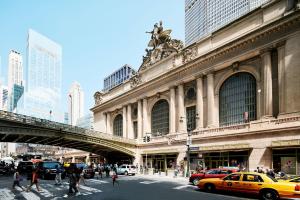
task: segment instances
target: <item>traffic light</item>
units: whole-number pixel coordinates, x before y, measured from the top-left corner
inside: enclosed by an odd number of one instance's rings
[[[143,142],[146,142],[146,136],[143,137]]]
[[[150,136],[147,136],[147,142],[150,142]]]

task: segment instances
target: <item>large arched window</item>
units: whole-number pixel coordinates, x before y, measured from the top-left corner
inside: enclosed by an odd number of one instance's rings
[[[116,136],[121,136],[122,138],[123,134],[123,118],[121,114],[120,114],[116,116],[113,123],[113,134]]]
[[[159,133],[163,135],[164,135],[169,133],[169,105],[167,101],[165,100],[159,100],[159,101],[155,103],[152,109],[151,116],[151,127],[152,133]]]
[[[243,123],[256,119],[256,81],[254,77],[248,73],[242,72],[233,75],[226,80],[223,84],[220,89],[219,98],[219,118],[220,126],[226,126],[234,124]]]

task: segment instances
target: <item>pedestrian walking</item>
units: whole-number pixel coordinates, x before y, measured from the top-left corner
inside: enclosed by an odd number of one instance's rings
[[[68,197],[68,195],[70,195],[74,193],[75,191],[75,196],[81,195],[80,194],[79,190],[78,192],[77,183],[77,179],[76,174],[74,169],[71,169],[69,175],[68,173],[69,179],[69,189],[68,194],[64,195],[64,197]],[[74,192],[73,191],[74,189]]]
[[[31,182],[26,191],[26,192],[30,192],[28,191],[32,189],[31,188],[35,183],[37,190],[38,191],[40,192],[41,191],[39,187],[38,178],[38,170],[37,168],[33,168],[31,180]]]
[[[118,185],[119,187],[119,181],[117,180],[118,176],[116,172],[114,170],[113,173],[112,178],[113,186],[114,186],[116,182]]]
[[[13,179],[14,180],[12,188],[15,189],[15,185],[16,186],[20,187],[24,192],[26,190],[20,185],[20,181],[22,181],[22,179],[18,171],[17,170],[14,174]]]
[[[83,182],[84,185],[86,185],[84,177],[84,171],[82,166],[79,171],[79,175],[78,186],[79,187],[80,182]]]
[[[61,175],[62,171],[61,166],[57,165],[56,166],[56,174],[55,181],[55,185],[61,185],[62,179],[61,180]]]

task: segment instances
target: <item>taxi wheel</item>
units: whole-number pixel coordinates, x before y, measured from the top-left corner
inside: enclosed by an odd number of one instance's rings
[[[204,187],[205,191],[208,192],[213,192],[215,190],[215,186],[212,184],[206,184]]]
[[[275,200],[279,199],[278,193],[276,191],[272,190],[263,190],[260,195],[261,198],[259,199],[264,200]]]
[[[193,185],[197,186],[200,180],[201,179],[197,178],[193,180]]]

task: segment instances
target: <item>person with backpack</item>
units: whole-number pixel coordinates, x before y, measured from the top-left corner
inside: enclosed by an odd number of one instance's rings
[[[20,187],[24,192],[26,190],[20,185],[20,181],[22,181],[22,179],[18,171],[17,170],[14,174],[13,179],[14,180],[12,188],[15,189],[15,185],[16,186]]]

